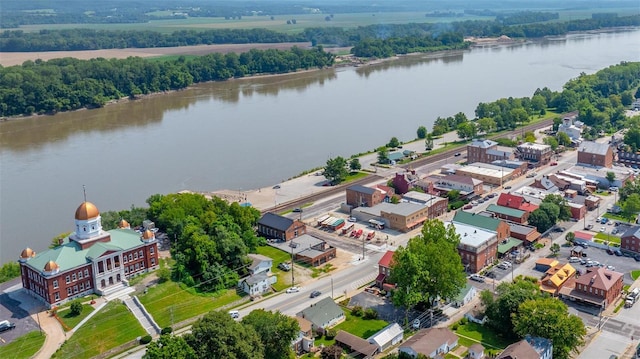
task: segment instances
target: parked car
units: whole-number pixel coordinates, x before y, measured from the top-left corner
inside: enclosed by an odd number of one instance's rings
[[[473,205],[472,204],[468,204],[464,206],[463,209],[466,210],[472,209]]]
[[[7,320],[2,320],[4,321],[0,321],[0,332],[2,332],[14,329],[15,327],[15,323],[12,323]]]
[[[420,329],[421,324],[420,319],[414,319],[412,323],[412,328],[416,330]]]
[[[487,197],[492,198],[496,197],[497,196],[496,193],[492,193],[488,195],[487,196]]]
[[[635,255],[634,258],[635,261],[640,262],[640,253],[639,255]]]
[[[456,152],[454,156],[457,157],[461,155],[461,154],[459,151],[457,154]]]
[[[549,163],[551,164],[549,165],[554,166],[558,165],[558,163],[554,161],[554,162]]]
[[[618,187],[614,186],[610,187],[609,186],[609,191],[613,192],[617,192],[618,191]]]
[[[610,232],[613,234],[617,234],[618,233],[618,229],[616,228],[615,228]]]
[[[232,310],[228,312],[230,316],[234,319],[238,319],[239,317],[239,311],[236,310]]]
[[[485,276],[489,278],[496,278],[496,274],[492,271],[488,271],[490,272],[485,273]]]
[[[271,188],[275,189],[279,189],[282,187],[280,185],[276,185]]]
[[[291,268],[290,264],[286,263],[283,262],[278,265],[278,268],[284,271],[288,271],[292,269]]]
[[[512,186],[505,186],[504,189],[508,189],[507,190],[512,188]]]
[[[593,228],[593,224],[588,224],[585,228],[585,230],[591,230]]]
[[[300,291],[300,289],[301,288],[294,286],[291,287],[286,290],[286,293],[296,293]]]
[[[617,250],[614,250],[614,254],[617,256],[620,256],[624,255],[622,253],[619,249],[615,249]]]
[[[470,277],[471,280],[483,283],[485,280],[483,276],[476,274],[471,274]]]
[[[573,256],[569,258],[569,262],[572,263],[580,262],[580,258],[576,257],[573,257]]]
[[[310,298],[315,298],[321,295],[321,292],[316,290],[315,290],[310,293]]]
[[[604,226],[600,228],[600,232],[605,232],[606,230],[606,226],[605,228]]]
[[[292,211],[292,212],[297,213],[301,213],[302,211],[302,209],[300,208],[294,208]]]
[[[612,255],[614,254],[614,252],[611,248],[607,248],[606,251],[607,254]]]
[[[529,172],[526,176],[526,178],[534,178],[536,175],[536,173],[534,172],[530,173]]]
[[[348,217],[347,221],[348,220],[350,222],[357,222],[357,219],[354,217]]]

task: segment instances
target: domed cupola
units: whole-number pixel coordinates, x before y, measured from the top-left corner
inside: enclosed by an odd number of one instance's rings
[[[118,223],[118,228],[123,229],[129,229],[131,228],[129,222],[123,219],[121,219]]]
[[[27,247],[21,252],[19,261],[21,262],[25,262],[29,260],[30,258],[35,257],[36,253],[36,252],[32,250],[33,249]]]
[[[46,275],[51,275],[56,274],[58,273],[60,268],[58,264],[55,261],[51,260],[47,262],[43,269],[43,274]]]
[[[95,205],[90,202],[84,201],[77,209],[75,213],[75,219],[76,229],[75,233],[77,238],[86,239],[99,235],[102,230],[100,213]]]
[[[144,231],[141,236],[142,241],[146,243],[147,242],[151,242],[155,240],[155,236],[154,232],[148,229]]]

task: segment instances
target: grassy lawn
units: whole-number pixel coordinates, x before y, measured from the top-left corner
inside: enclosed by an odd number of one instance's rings
[[[346,178],[344,182],[349,182],[357,180],[365,177],[369,175],[369,173],[365,172],[351,172]]]
[[[627,223],[631,223],[628,219],[620,215],[609,213],[605,213],[601,216],[614,220],[617,220],[621,222]]]
[[[276,266],[282,262],[291,262],[291,257],[290,253],[285,252],[279,249],[269,246],[259,246],[257,249],[258,254],[266,256],[273,259],[273,263],[272,272],[277,276],[278,280],[273,286],[277,291],[283,290],[289,287],[291,283],[291,273],[289,272],[283,271]]]
[[[600,239],[604,241],[608,241],[611,243],[615,243],[620,244],[621,240],[620,237],[618,237],[614,235],[603,233],[597,233],[594,237],[598,239]]]
[[[632,270],[630,276],[631,274],[632,279],[635,280],[640,276],[640,270]]]
[[[87,358],[92,357],[130,341],[135,339],[139,336],[144,336],[146,333],[139,323],[124,304],[117,301],[110,302],[97,313],[68,340],[64,343],[60,349],[55,353],[54,357],[67,359],[72,358]]]
[[[474,343],[472,339],[486,346],[502,349],[511,344],[512,342],[499,337],[492,331],[486,327],[478,324],[470,322],[464,325],[459,325],[455,332],[460,335],[468,337],[466,338],[461,337],[459,343],[467,347]]]
[[[11,343],[0,346],[0,358],[7,358],[24,359],[31,358],[42,346],[46,336],[38,331],[34,331],[17,338],[13,341]]]
[[[371,320],[366,320],[362,318],[351,315],[350,311],[342,309],[345,311],[346,318],[345,321],[341,323],[334,327],[336,331],[341,330],[345,331],[357,336],[365,339],[369,337],[388,325],[386,321],[377,319]]]
[[[169,281],[149,288],[147,293],[139,296],[141,302],[153,317],[160,327],[166,327],[190,318],[192,318],[231,303],[242,298],[232,288],[217,296],[196,293],[190,290],[185,290],[176,282]]]
[[[93,312],[94,308],[88,304],[82,304],[82,312],[78,315],[72,316],[69,308],[63,311],[58,311],[58,317],[65,323],[66,327],[62,326],[66,331],[72,329],[83,319]]]

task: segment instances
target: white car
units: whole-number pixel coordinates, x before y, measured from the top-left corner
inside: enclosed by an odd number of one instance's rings
[[[348,222],[355,222],[358,220],[354,217],[348,217]]]
[[[470,279],[474,281],[481,282],[481,283],[485,281],[484,277],[480,275],[476,274],[471,274],[470,277]]]
[[[412,323],[413,330],[414,329],[420,329],[420,327],[421,323],[419,319],[415,319]]]
[[[286,290],[286,293],[296,293],[300,291],[300,288],[295,286],[291,287]]]

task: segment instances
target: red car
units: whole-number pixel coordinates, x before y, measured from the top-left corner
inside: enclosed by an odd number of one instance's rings
[[[551,162],[550,164],[551,166],[555,166],[559,163],[555,162]]]

